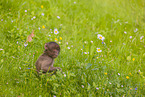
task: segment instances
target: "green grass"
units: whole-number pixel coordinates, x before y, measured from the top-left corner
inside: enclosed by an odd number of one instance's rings
[[[5,97],[13,96],[14,97],[51,97],[55,96],[70,97],[68,96],[77,97],[93,97],[97,96],[104,97],[102,96],[111,97],[120,97],[124,96],[129,97],[131,96],[136,97],[145,97],[145,43],[144,36],[141,40],[140,38],[145,35],[145,0],[72,0],[0,0],[0,50],[0,57],[1,55],[0,64],[0,96]],[[49,77],[45,75],[38,77],[35,71],[35,63],[37,59],[44,51],[44,45],[46,42],[55,41],[55,37],[58,39],[57,43],[60,43],[61,51],[59,56],[55,60],[54,66],[63,68],[63,75],[59,71],[56,75]],[[28,36],[33,30],[35,30],[33,40],[25,47],[24,45]],[[98,33],[105,37],[103,45],[101,40],[97,38]],[[56,35],[52,33],[56,27],[60,33]],[[97,52],[95,48],[100,48],[103,52]],[[42,29],[43,24],[46,28]],[[40,8],[42,4],[44,8]],[[63,40],[59,40],[61,36]],[[57,18],[58,15],[60,19]]]

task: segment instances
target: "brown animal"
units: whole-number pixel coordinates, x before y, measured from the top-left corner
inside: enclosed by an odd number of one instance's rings
[[[48,42],[50,43],[45,43],[45,47],[44,45],[45,50],[43,54],[37,59],[39,60],[37,60],[35,65],[36,65],[37,72],[39,73],[41,70],[44,75],[46,72],[52,72],[56,73],[57,70],[61,70],[61,68],[59,67],[53,67],[54,61],[54,60],[58,55],[60,51],[60,46],[55,42]]]

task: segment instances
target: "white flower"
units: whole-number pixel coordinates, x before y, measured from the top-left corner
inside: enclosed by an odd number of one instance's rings
[[[24,11],[27,12],[27,10]]]
[[[130,36],[130,40],[132,37],[133,36]]]
[[[0,20],[3,21],[3,19]]]
[[[58,19],[61,19],[59,18],[61,17],[57,16]]]
[[[54,34],[58,34],[60,32],[56,29],[54,29]]]
[[[135,32],[139,31],[138,30],[137,27],[134,31]]]
[[[40,14],[43,16],[44,16],[44,13]]]
[[[126,33],[128,32],[124,31],[125,34],[128,34]]]
[[[117,74],[120,75],[120,73]]]
[[[112,42],[112,40],[109,41]]]
[[[11,22],[13,23],[13,19]]]
[[[68,45],[68,42],[65,43]]]
[[[40,26],[38,29],[40,30]]]
[[[90,42],[93,43],[93,41]]]
[[[97,48],[97,52],[101,52],[103,51],[99,49],[101,48]]]
[[[76,4],[76,2],[73,3]]]
[[[2,50],[4,49],[0,49],[0,51]]]
[[[99,88],[95,88],[98,90],[99,90]]]
[[[35,17],[34,15],[33,19],[37,18]]]
[[[83,84],[82,86],[81,84],[82,88],[84,88]]]
[[[120,86],[123,87],[123,85]]]
[[[50,37],[52,35],[47,35]]]
[[[33,18],[30,19],[33,20]]]
[[[73,45],[70,46],[73,47]]]
[[[141,40],[144,36],[141,36],[140,39]]]
[[[70,49],[70,47],[66,47],[69,49]]]
[[[18,45],[18,40],[17,43]]]
[[[64,74],[64,77],[66,77],[66,74]]]
[[[84,52],[84,54],[87,54],[87,52]]]
[[[100,34],[96,35],[99,36],[97,37],[103,41],[105,38]]]
[[[25,47],[29,44],[25,42],[24,45]]]
[[[61,42],[58,43],[61,44]]]

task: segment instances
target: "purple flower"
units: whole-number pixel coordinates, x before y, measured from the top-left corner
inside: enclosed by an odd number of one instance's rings
[[[28,69],[30,69],[29,67]]]
[[[137,90],[137,88],[134,89]]]

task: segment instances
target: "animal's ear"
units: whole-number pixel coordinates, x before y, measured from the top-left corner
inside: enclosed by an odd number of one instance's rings
[[[47,49],[48,49],[47,45],[48,45],[46,42],[44,48]]]

